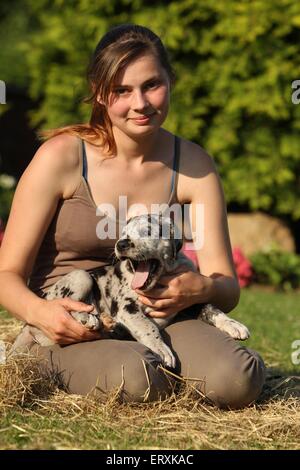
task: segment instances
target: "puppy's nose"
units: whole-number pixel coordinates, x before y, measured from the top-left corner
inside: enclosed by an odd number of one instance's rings
[[[118,250],[122,251],[134,246],[132,242],[128,238],[126,239],[122,239],[117,242],[116,247]]]

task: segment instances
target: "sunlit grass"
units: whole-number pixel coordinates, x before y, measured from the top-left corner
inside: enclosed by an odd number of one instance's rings
[[[185,382],[180,393],[163,402],[134,404],[121,404],[117,390],[100,401],[94,398],[67,394],[57,387],[56,377],[48,378],[41,376],[39,365],[35,359],[23,357],[0,366],[0,449],[194,449],[300,449],[300,385],[299,366],[291,362],[292,342],[300,337],[300,303],[299,294],[293,293],[289,294],[266,292],[254,290],[243,290],[239,306],[230,315],[244,322],[251,331],[251,338],[246,342],[247,346],[258,351],[264,359],[268,367],[268,377],[262,395],[256,404],[242,410],[224,411],[204,403],[202,397]],[[0,339],[12,341],[21,324],[3,311],[0,315]]]

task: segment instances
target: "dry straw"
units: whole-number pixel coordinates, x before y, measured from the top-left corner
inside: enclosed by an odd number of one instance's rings
[[[119,449],[123,448],[142,449],[300,449],[300,377],[277,375],[269,368],[266,384],[258,402],[245,409],[228,411],[220,410],[205,402],[204,398],[188,380],[178,378],[180,384],[179,389],[166,400],[153,403],[123,403],[122,383],[118,389],[106,394],[97,387],[86,397],[70,394],[63,387],[59,374],[48,374],[44,364],[33,356],[21,355],[0,366],[0,422],[13,410],[29,417],[27,422],[20,426],[16,421],[9,424],[22,436],[30,436],[28,448],[85,449]],[[38,417],[40,425],[37,432],[31,424],[31,419]],[[14,448],[14,444],[6,444],[1,448]]]

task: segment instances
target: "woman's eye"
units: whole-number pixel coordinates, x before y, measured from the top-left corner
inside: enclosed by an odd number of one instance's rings
[[[159,86],[160,86],[161,83],[158,81],[154,81],[152,82],[147,83],[149,84],[144,85],[144,90],[154,89],[155,88]],[[118,96],[125,95],[131,92],[130,91],[130,90],[126,88],[116,88],[114,91],[114,93]]]
[[[155,82],[151,82],[146,85],[145,88],[148,89],[155,88],[160,85],[160,82],[156,81]]]
[[[116,89],[115,92],[117,95],[123,95],[128,91],[127,89],[119,88],[120,89]]]

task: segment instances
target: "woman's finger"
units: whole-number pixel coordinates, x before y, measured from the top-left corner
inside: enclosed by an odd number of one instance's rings
[[[166,299],[160,299],[158,300],[154,298],[151,298],[140,296],[139,299],[142,303],[148,306],[159,309],[162,309],[175,305],[175,303],[173,299],[172,298]]]
[[[67,310],[82,311],[90,312],[91,311],[94,309],[94,306],[89,304],[83,303],[85,302],[76,301],[68,297],[64,297],[66,298],[59,299],[61,300],[60,304],[66,308]]]
[[[160,277],[158,282],[163,286],[170,286],[171,282],[176,279],[177,280],[181,278],[182,274],[185,274],[182,272],[174,275],[175,274],[170,274],[164,275]]]
[[[150,317],[157,318],[168,318],[171,314],[175,313],[175,312],[168,310],[164,310],[166,311],[153,311],[148,313],[149,318]]]
[[[145,293],[146,292],[137,289],[135,290],[137,294],[143,297],[150,298],[169,298],[172,296],[168,287],[156,287],[152,289]]]

